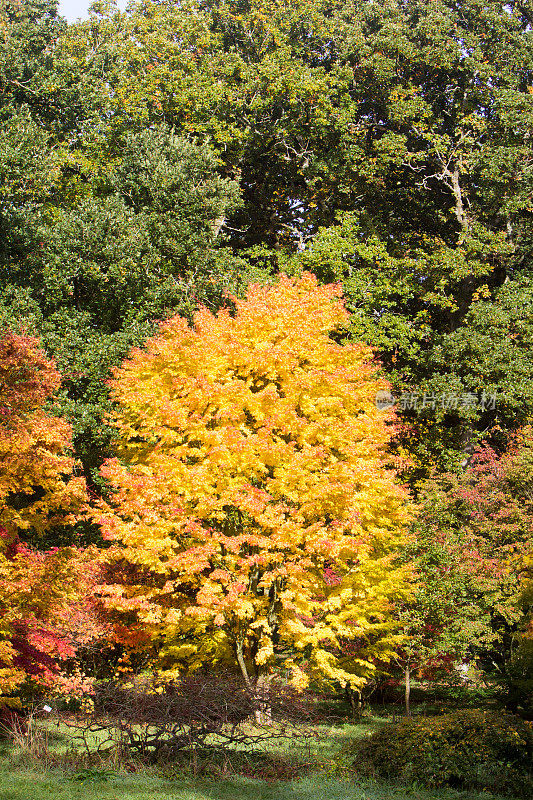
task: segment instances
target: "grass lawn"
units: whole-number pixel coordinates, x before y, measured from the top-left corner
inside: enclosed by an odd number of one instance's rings
[[[108,775],[102,780],[95,775],[83,777],[81,772],[78,780],[61,772],[34,770],[20,768],[14,771],[3,768],[0,772],[0,800],[232,800],[483,800],[487,800],[487,795],[476,794],[401,788],[379,782],[342,780],[315,775],[293,781],[269,783],[239,777],[213,781],[177,779],[169,780],[143,775]]]
[[[48,758],[40,759],[10,743],[0,741],[0,800],[485,800],[492,795],[446,790],[427,790],[414,787],[407,788],[358,776],[339,769],[339,752],[348,741],[365,735],[390,721],[383,717],[374,716],[355,724],[344,721],[320,726],[316,729],[318,736],[308,741],[303,750],[297,743],[271,742],[266,753],[276,756],[292,756],[310,765],[309,775],[297,779],[264,781],[242,776],[235,770],[219,773],[214,778],[196,777],[186,771],[163,772],[155,767],[137,767],[138,772],[128,773],[125,767],[115,769],[109,762],[97,767],[83,766],[84,762],[75,758],[65,761],[68,743],[67,732],[52,726],[46,726],[48,737],[47,750]],[[255,761],[245,774],[255,776]]]

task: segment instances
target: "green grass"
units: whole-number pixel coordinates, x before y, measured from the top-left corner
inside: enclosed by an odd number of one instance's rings
[[[102,780],[89,776],[82,780],[54,771],[47,772],[20,768],[15,772],[4,769],[0,771],[0,800],[487,800],[487,795],[441,791],[432,792],[415,788],[411,789],[370,781],[341,780],[320,775],[314,775],[294,781],[269,783],[243,778],[236,778],[211,781],[181,779],[172,781],[146,775],[118,775],[107,776]]]
[[[30,752],[0,741],[0,800],[487,800],[491,795],[483,794],[401,787],[386,782],[360,778],[338,767],[342,760],[339,755],[345,744],[391,722],[390,718],[374,716],[362,719],[356,724],[343,721],[317,726],[317,736],[304,743],[284,740],[270,743],[263,753],[272,757],[295,759],[310,765],[309,774],[296,780],[265,781],[239,775],[243,761],[249,758],[247,774],[256,776],[255,765],[261,763],[259,756],[236,749],[229,752],[230,770],[224,769],[222,760],[214,765],[218,771],[213,778],[204,777],[199,771],[194,777],[187,763],[176,766],[143,768],[133,762],[116,769],[110,761],[91,766],[81,758],[69,753],[68,730],[51,724],[46,725],[47,737],[46,757],[39,760]],[[137,770],[130,774],[127,769]]]

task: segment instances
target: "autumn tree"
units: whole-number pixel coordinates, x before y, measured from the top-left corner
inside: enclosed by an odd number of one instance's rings
[[[420,493],[420,511],[413,525],[413,535],[404,551],[404,558],[412,564],[417,588],[401,615],[407,640],[402,652],[402,666],[406,674],[415,667],[427,675],[436,666],[452,667],[455,662],[462,660],[473,663],[494,680],[507,688],[515,703],[524,702],[524,687],[531,678],[531,664],[528,660],[530,605],[530,570],[533,541],[531,535],[532,524],[533,440],[531,428],[527,427],[515,435],[510,448],[501,456],[488,446],[475,450],[469,468],[462,473],[437,476],[422,486]]]
[[[71,548],[56,548],[42,553],[23,541],[24,537],[40,537],[51,526],[73,520],[82,509],[86,500],[84,478],[74,476],[75,462],[68,452],[71,445],[71,428],[65,421],[51,415],[44,406],[59,386],[60,377],[54,366],[44,355],[35,339],[4,332],[0,337],[0,680],[0,705],[29,682],[48,685],[59,672],[58,662],[74,656],[75,650],[65,628],[66,608],[79,598],[77,574],[86,556]]]
[[[4,706],[19,708],[21,703],[44,691],[64,695],[80,694],[90,689],[91,681],[84,676],[76,658],[78,649],[90,641],[103,640],[105,628],[86,605],[89,601],[82,599],[82,590],[90,586],[91,580],[85,581],[85,576],[93,576],[96,565],[94,552],[77,550],[73,548],[54,548],[47,551],[40,551],[27,545],[0,525],[0,715]],[[85,630],[80,630],[80,621]]]
[[[2,505],[0,512],[0,524],[15,535],[20,529],[33,529],[40,533],[51,525],[65,520],[70,514],[79,510],[86,498],[84,479],[73,474],[75,463],[68,450],[71,446],[71,428],[65,421],[48,413],[44,406],[60,385],[60,377],[55,367],[45,356],[35,339],[4,332],[0,337],[0,501]]]
[[[369,651],[348,671],[341,667],[331,647],[341,636],[373,638],[384,659],[391,651],[390,604],[405,591],[405,575],[390,564],[403,535],[408,512],[405,492],[397,484],[384,456],[391,417],[376,409],[375,394],[385,384],[377,378],[370,349],[362,344],[341,345],[329,336],[348,322],[338,285],[320,287],[311,275],[294,281],[284,277],[274,286],[251,285],[245,300],[232,299],[232,305],[215,316],[204,308],[196,314],[192,328],[179,316],[162,325],[159,334],[132,355],[115,374],[111,393],[117,405],[117,458],[107,461],[103,472],[114,493],[111,507],[103,504],[98,518],[106,537],[112,540],[106,601],[125,638],[137,644],[145,634],[158,652],[158,664],[171,670],[220,663],[238,664],[248,686],[281,668],[297,683],[305,683],[309,675],[359,686],[373,669]]]

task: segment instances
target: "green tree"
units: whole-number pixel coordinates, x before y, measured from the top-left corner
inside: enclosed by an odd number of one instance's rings
[[[238,200],[237,184],[217,175],[217,160],[207,144],[194,144],[162,124],[143,131],[123,129],[120,137],[105,124],[109,114],[104,87],[87,86],[72,60],[58,55],[57,40],[67,26],[57,17],[54,2],[4,6],[1,18],[5,38],[0,44],[0,77],[4,87],[0,108],[5,123],[1,134],[0,175],[0,324],[37,334],[65,377],[57,407],[74,425],[74,445],[89,477],[93,478],[106,452],[110,433],[103,419],[108,406],[106,382],[112,366],[119,363],[133,343],[140,343],[153,329],[153,322],[177,311],[190,316],[199,301],[217,308],[224,289],[238,286],[242,263],[216,248],[221,221]]]
[[[228,175],[239,177],[244,203],[225,224],[232,248],[266,270],[312,269],[324,282],[341,279],[353,318],[353,336],[375,344],[396,392],[476,394],[498,388],[501,396],[496,409],[465,406],[405,414],[404,443],[415,456],[415,479],[427,473],[430,462],[446,469],[465,459],[463,450],[496,426],[520,425],[531,410],[531,374],[526,357],[530,330],[517,319],[516,303],[529,303],[531,241],[530,160],[533,4],[469,0],[458,5],[450,0],[329,3],[319,1],[194,3],[141,2],[124,15],[102,9],[89,22],[71,28],[61,42],[67,54],[85,68],[88,84],[107,87],[111,127],[116,130],[164,121],[196,137],[210,136]],[[477,358],[489,337],[483,327],[488,310],[495,323],[488,356]],[[302,256],[287,264],[287,256],[306,247]]]
[[[200,299],[216,307],[223,287],[232,285],[238,264],[219,259],[214,247],[217,220],[236,199],[235,186],[216,175],[214,159],[208,148],[196,146],[176,136],[164,127],[126,138],[120,164],[113,165],[103,187],[64,205],[45,204],[30,220],[29,205],[25,207],[27,256],[17,264],[11,262],[2,269],[4,280],[0,312],[7,322],[16,309],[20,325],[39,330],[44,344],[53,355],[66,379],[60,409],[73,422],[76,449],[88,470],[98,466],[107,440],[101,421],[107,402],[106,380],[113,364],[119,363],[131,345],[142,341],[152,329],[153,321],[176,311],[190,315]]]

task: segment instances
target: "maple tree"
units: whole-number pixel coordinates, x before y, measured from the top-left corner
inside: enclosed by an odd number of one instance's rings
[[[71,444],[71,427],[67,422],[47,412],[44,405],[59,387],[61,380],[57,370],[40,349],[36,338],[5,332],[0,337],[0,522],[12,534],[21,529],[33,529],[40,533],[49,526],[73,518],[73,514],[81,509],[86,499],[85,480],[74,475],[75,461],[67,452]]]
[[[374,639],[383,659],[392,652],[394,637],[390,622],[390,601],[406,592],[404,571],[392,566],[392,558],[402,540],[409,509],[405,490],[396,483],[383,451],[390,437],[391,414],[375,408],[376,391],[386,386],[371,363],[372,351],[362,344],[340,345],[329,334],[347,324],[347,316],[337,285],[319,287],[313,275],[294,280],[282,276],[274,286],[251,285],[245,299],[235,299],[215,317],[205,307],[196,314],[192,328],[180,316],[166,322],[144,348],[134,350],[112,380],[112,396],[116,403],[117,458],[108,460],[102,470],[114,493],[110,505],[102,503],[97,518],[106,537],[115,543],[109,552],[109,580],[103,594],[125,641],[138,646],[144,637],[156,647],[161,667],[195,669],[204,664],[238,664],[249,685],[282,667],[295,683],[305,684],[308,675],[359,686],[373,669],[370,648],[345,670],[331,647],[341,637]]]
[[[400,616],[406,638],[397,660],[405,673],[407,697],[410,673],[415,669],[427,678],[439,671],[449,672],[458,661],[473,663],[495,679],[508,687],[510,697],[518,697],[523,704],[524,693],[520,686],[530,681],[531,666],[529,662],[530,568],[533,543],[531,536],[532,521],[533,437],[531,428],[527,427],[515,434],[507,451],[500,455],[488,446],[477,448],[465,472],[437,476],[420,487],[420,512],[413,526],[413,534],[404,551],[403,558],[413,566],[416,590]]]
[[[20,540],[23,533],[38,536],[55,524],[71,520],[83,509],[86,499],[84,478],[73,476],[74,460],[66,452],[71,444],[70,425],[47,412],[43,405],[59,387],[60,377],[54,366],[45,356],[34,338],[4,332],[0,337],[0,693],[0,705],[28,681],[48,685],[59,673],[58,662],[74,657],[75,651],[65,628],[65,609],[79,601],[79,581],[76,574],[85,555],[71,548],[55,548],[41,553]]]
[[[90,690],[91,681],[85,677],[76,661],[78,647],[90,638],[102,637],[104,626],[93,620],[92,609],[88,609],[81,596],[83,588],[87,588],[86,577],[92,573],[90,561],[96,554],[69,548],[55,548],[41,553],[22,542],[0,525],[0,657],[0,709],[5,706],[18,706],[22,700],[39,690],[67,695],[78,694]],[[86,578],[80,582],[80,575]]]

